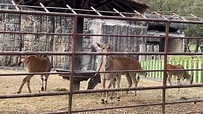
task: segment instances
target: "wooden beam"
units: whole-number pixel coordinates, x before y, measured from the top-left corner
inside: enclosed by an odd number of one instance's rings
[[[113,0],[105,0],[99,3],[97,3],[99,4],[93,7],[96,9],[98,9],[106,5],[110,4]]]
[[[75,3],[75,7],[80,9],[82,5],[82,1],[84,0],[75,0],[76,2]]]
[[[133,12],[135,10],[142,13],[144,13],[142,12],[143,10],[144,9],[145,12],[145,8],[142,7],[144,5],[135,5],[135,4],[130,4],[123,1],[122,0],[120,1],[120,0],[116,0],[118,2],[126,6],[125,7],[131,8]],[[132,7],[135,7],[135,8]],[[136,9],[135,9],[136,8]]]
[[[121,6],[121,5],[113,1],[111,4],[114,4],[116,7],[113,8],[119,9],[120,12],[120,8],[123,12],[128,12],[128,10],[126,10],[125,8],[123,8],[123,6]],[[123,4],[122,4],[123,5]],[[117,7],[117,8],[116,7]]]
[[[82,3],[82,8],[89,8],[89,3],[88,5],[89,1],[90,0],[84,0],[83,5]]]
[[[110,3],[109,5],[105,5],[105,8],[106,6],[109,10],[110,12],[112,10],[112,6],[110,6]],[[115,16],[118,15],[116,16],[120,15],[116,13],[112,13],[111,15]]]
[[[109,11],[113,10],[109,8],[108,5],[106,5],[102,7],[105,9],[107,9],[107,12],[109,9]]]
[[[18,4],[24,4],[22,5],[27,4],[25,5],[29,4],[33,4],[37,2],[38,1],[28,0],[20,0]]]

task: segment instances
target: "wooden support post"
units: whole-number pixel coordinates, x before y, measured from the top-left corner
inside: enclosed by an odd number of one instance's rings
[[[79,90],[80,88],[80,81],[73,81],[73,90]]]
[[[75,46],[76,51],[82,51],[82,49],[83,37],[81,36],[77,36],[76,39],[76,46],[75,44],[76,48]],[[77,29],[77,33],[83,33],[83,30],[84,18],[82,18],[78,17]],[[76,56],[75,59],[74,71],[75,70],[81,70],[81,67],[82,61],[80,56]]]

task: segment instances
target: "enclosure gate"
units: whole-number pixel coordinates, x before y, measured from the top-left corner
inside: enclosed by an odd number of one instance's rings
[[[69,113],[67,114],[73,113],[91,111],[111,109],[124,108],[138,107],[145,106],[149,106],[162,105],[162,114],[165,114],[165,106],[171,104],[183,103],[192,102],[202,102],[203,100],[195,100],[180,102],[165,102],[166,96],[166,90],[170,88],[181,88],[198,87],[202,87],[203,84],[186,85],[178,86],[166,86],[166,69],[167,55],[202,55],[202,53],[172,53],[168,52],[168,40],[174,37],[169,37],[169,29],[170,23],[178,23],[199,24],[203,24],[203,21],[199,19],[199,20],[194,21],[181,19],[177,20],[170,20],[161,15],[157,13],[161,18],[148,18],[143,15],[137,13],[138,17],[127,17],[123,15],[128,14],[134,15],[134,13],[128,13],[122,12],[122,13],[115,10],[118,16],[105,16],[101,15],[101,11],[91,10],[88,12],[96,12],[97,15],[78,14],[70,7],[67,8],[73,12],[71,13],[67,13],[49,12],[48,8],[44,7],[42,3],[41,5],[45,11],[34,11],[20,10],[19,6],[20,7],[27,7],[25,6],[20,6],[13,4],[17,10],[1,9],[0,10],[1,13],[13,13],[23,15],[30,15],[28,14],[37,15],[58,16],[62,16],[71,17],[73,21],[73,29],[72,33],[56,33],[36,32],[32,32],[10,31],[0,31],[1,34],[23,34],[46,35],[65,35],[72,36],[71,43],[71,51],[67,52],[33,52],[27,51],[29,52],[9,51],[0,51],[0,55],[62,55],[71,56],[71,60],[70,71],[70,82],[69,91],[61,92],[38,93],[22,94],[0,95],[0,99],[27,97],[51,96],[58,95],[69,95],[68,108],[67,112],[54,112],[57,113]],[[165,39],[165,43],[164,52],[158,52],[154,53],[146,52],[148,53],[136,52],[114,52],[104,53],[107,55],[164,55],[164,70],[158,70],[160,71],[164,71],[163,86],[149,87],[126,88],[119,89],[91,90],[74,90],[72,85],[75,74],[81,74],[85,72],[79,71],[74,71],[75,59],[76,55],[104,55],[103,53],[87,52],[78,52],[76,49],[77,47],[75,42],[78,36],[99,36],[130,37],[134,37],[141,38],[139,37],[152,38],[157,38],[157,36],[141,35],[128,35],[106,34],[86,34],[78,33],[77,28],[77,23],[79,18],[88,18],[107,19],[126,20],[146,22],[152,21],[155,22],[162,22],[166,24],[165,32],[165,36],[158,37]],[[162,91],[162,103],[146,104],[139,105],[119,106],[103,108],[98,108],[82,110],[72,110],[72,98],[74,94],[79,94],[101,92],[117,91],[138,90],[155,90],[160,88]],[[16,73],[14,74],[8,73],[10,74],[0,74],[0,76],[6,76],[25,75],[25,73]],[[55,73],[44,73],[40,72],[35,74],[68,74],[63,72]],[[149,72],[158,71],[156,70],[146,70]],[[202,37],[191,37],[194,38],[198,38],[202,39]],[[190,69],[193,70],[203,70],[203,69]],[[192,38],[190,37],[183,37],[186,38]],[[27,74],[34,74],[32,73],[26,73]]]

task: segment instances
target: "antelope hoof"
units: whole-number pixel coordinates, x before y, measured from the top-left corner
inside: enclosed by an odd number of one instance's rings
[[[103,102],[106,104],[109,102],[106,100]]]
[[[22,92],[19,91],[15,93],[19,94]]]
[[[110,100],[113,100],[113,97],[110,97]]]
[[[101,103],[104,104],[105,104],[104,99],[101,99]]]
[[[44,89],[45,88],[41,87],[41,91],[44,91]]]
[[[117,97],[117,101],[120,101],[120,97]]]

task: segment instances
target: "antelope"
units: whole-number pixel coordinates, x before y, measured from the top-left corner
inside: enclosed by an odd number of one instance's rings
[[[51,62],[50,62],[49,58],[45,55],[41,57],[38,57],[34,55],[30,55],[32,56],[24,57],[23,57],[19,63],[19,65],[22,63],[26,64],[25,65],[25,69],[28,73],[41,72],[50,72],[52,68]],[[17,93],[21,93],[21,91],[25,83],[27,83],[29,93],[31,93],[30,84],[30,79],[35,75],[28,75],[23,79],[18,91],[17,92]],[[46,75],[41,75],[42,86],[41,87],[41,91],[46,91],[47,87],[47,82],[49,75],[50,74],[44,74]],[[44,85],[45,82],[45,87]]]
[[[178,76],[177,77],[177,85],[180,85],[180,80],[181,78],[189,80],[189,83],[192,84],[193,82],[193,76],[191,75],[186,71],[167,71],[167,79],[170,85],[172,85],[171,81],[172,75]],[[179,64],[177,65],[167,64],[166,69],[167,70],[182,70],[185,68],[183,66]]]
[[[125,57],[117,56],[114,58],[121,62],[122,66],[122,70],[143,70],[143,67],[142,69],[141,65],[138,60],[135,59],[130,57]],[[134,87],[137,87],[138,83],[140,79],[140,77],[139,76],[140,75],[143,75],[145,77],[147,76],[147,72],[125,72],[126,73],[122,73],[122,75],[126,75],[126,77],[128,84],[128,88],[130,88],[134,82]],[[137,76],[135,75],[138,73],[139,75]],[[135,97],[136,95],[136,90],[135,92]],[[125,92],[128,93],[128,92],[129,91]]]
[[[136,59],[129,57],[123,57],[115,56],[107,55],[109,56],[104,55],[103,57],[102,55],[102,59],[98,70],[100,71],[117,70],[142,70],[142,68],[140,64]],[[145,76],[146,78],[147,73],[145,72],[127,72],[123,73],[100,73],[100,77],[102,85],[102,89],[105,89],[105,81],[108,80],[109,80],[109,82],[107,86],[107,88],[110,88],[112,85],[114,88],[115,84],[115,79],[116,77],[117,88],[120,88],[120,84],[121,76],[122,74],[126,74],[126,77],[129,85],[129,89],[132,85],[132,80],[136,88],[137,86],[139,81],[139,77],[140,76],[136,77],[136,73],[138,73]],[[100,47],[102,52],[108,52],[110,48],[110,46],[109,44],[105,44],[101,45],[98,43],[97,42],[98,47]],[[103,103],[108,101],[108,93],[106,93],[106,98],[104,101],[103,97],[103,93],[102,95],[102,99],[101,100]],[[120,97],[118,92],[117,95],[117,99],[120,100]],[[135,94],[136,96],[136,92],[135,90]]]
[[[103,89],[107,88],[108,89],[110,88],[112,84],[115,85],[114,79],[116,79],[117,88],[120,88],[120,84],[121,76],[119,73],[100,73],[100,77],[102,86],[102,90]],[[100,65],[99,70],[99,71],[104,72],[102,71],[115,70],[120,70],[121,68],[121,64],[118,60],[114,59],[110,56],[105,56],[107,55],[103,56],[102,56]],[[108,101],[108,92],[102,92],[102,97],[101,99],[102,103],[107,103]],[[102,50],[102,52],[108,52],[108,51],[110,48],[110,46],[106,44],[107,45],[102,45],[102,48],[101,45],[100,44],[96,44],[103,49]],[[117,92],[117,96],[118,100],[120,99],[119,94],[119,92]],[[106,80],[108,80],[109,81],[107,85],[107,87],[105,87],[106,85]],[[106,96],[105,100],[104,98],[104,93]]]

